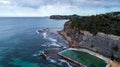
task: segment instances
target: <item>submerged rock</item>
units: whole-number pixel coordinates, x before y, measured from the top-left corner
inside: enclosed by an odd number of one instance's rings
[[[37,31],[41,33],[45,32],[49,32],[49,28],[45,28],[47,29],[40,29]]]
[[[46,59],[47,59],[47,57],[45,53],[43,52],[41,52],[40,55],[41,58]]]

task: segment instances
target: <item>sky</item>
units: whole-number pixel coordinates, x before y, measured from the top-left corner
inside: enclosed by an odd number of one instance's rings
[[[8,16],[16,17],[17,15],[17,17],[21,16],[19,17],[24,16],[29,16],[33,17],[33,16],[37,17],[42,16],[59,15],[67,15],[76,14],[85,16],[88,15],[94,15],[102,13],[111,12],[113,12],[120,11],[120,0],[0,0],[0,16],[5,17],[10,17]]]

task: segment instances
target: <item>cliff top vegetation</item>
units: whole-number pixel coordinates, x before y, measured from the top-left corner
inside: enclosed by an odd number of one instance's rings
[[[96,34],[99,32],[102,32],[108,34],[112,34],[120,36],[120,12],[111,12],[113,13],[108,13],[104,14],[94,15],[86,17],[73,19],[69,20],[72,21],[72,22],[70,26],[72,28],[76,28],[82,30],[90,31],[91,33]]]

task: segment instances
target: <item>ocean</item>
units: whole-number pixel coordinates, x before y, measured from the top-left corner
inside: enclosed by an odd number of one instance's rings
[[[1,17],[0,20],[0,67],[66,67],[66,66],[58,64],[59,63],[54,63],[48,60],[43,59],[38,56],[37,55],[42,51],[49,48],[49,49],[55,47],[53,48],[58,48],[65,47],[66,43],[64,41],[60,36],[60,35],[55,32],[58,30],[62,30],[64,25],[64,23],[68,20],[54,20],[50,19],[47,17]],[[37,30],[40,29],[45,29],[48,28],[52,34],[46,33],[37,33]],[[60,45],[61,43],[62,45],[62,46]]]

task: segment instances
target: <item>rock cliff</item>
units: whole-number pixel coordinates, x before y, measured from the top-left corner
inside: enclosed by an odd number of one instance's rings
[[[120,36],[113,35],[109,34],[104,34],[106,33],[99,32],[95,35],[94,35],[88,31],[82,30],[77,29],[79,28],[71,28],[70,26],[72,22],[73,21],[69,21],[65,23],[64,28],[61,32],[60,30],[60,33],[65,39],[68,43],[69,45],[69,47],[78,48],[85,48],[95,52],[97,52],[103,55],[112,59],[112,60],[116,60],[116,61],[120,62]]]

